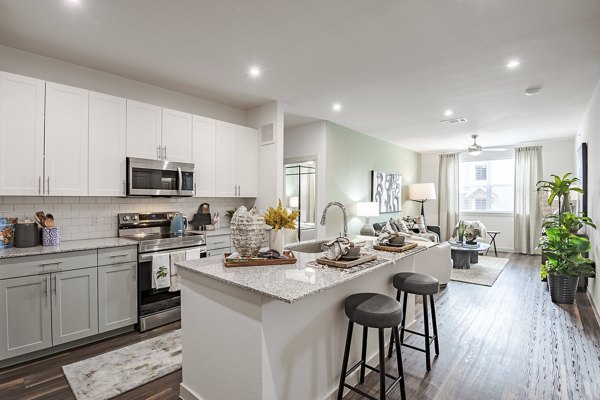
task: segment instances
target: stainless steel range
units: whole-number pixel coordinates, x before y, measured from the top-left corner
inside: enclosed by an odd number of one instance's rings
[[[176,259],[181,260],[191,254],[206,258],[206,241],[204,235],[196,232],[186,232],[182,235],[175,236],[170,233],[171,219],[180,212],[173,211],[169,212],[127,213],[118,214],[119,228],[117,236],[138,241],[138,330],[143,331],[175,321],[180,320],[180,290],[173,290],[173,286],[158,288],[153,277],[153,261],[160,255],[164,261],[166,255],[171,263]]]

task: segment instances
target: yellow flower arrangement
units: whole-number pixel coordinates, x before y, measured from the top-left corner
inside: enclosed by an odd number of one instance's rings
[[[300,210],[297,210],[290,213],[283,207],[281,199],[279,199],[277,208],[269,207],[266,212],[263,216],[265,223],[271,226],[276,230],[284,228],[287,229],[296,229],[296,220],[300,214]]]

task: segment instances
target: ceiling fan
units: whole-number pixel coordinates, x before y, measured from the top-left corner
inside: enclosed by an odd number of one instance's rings
[[[468,147],[468,153],[471,155],[475,156],[479,155],[483,151],[505,151],[508,149],[504,148],[488,148],[484,149],[481,145],[477,144],[476,140],[478,136],[477,134],[470,135],[473,139],[473,144]]]

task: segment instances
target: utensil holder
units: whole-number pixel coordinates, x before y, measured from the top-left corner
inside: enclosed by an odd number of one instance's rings
[[[61,241],[61,227],[43,227],[42,230],[42,242],[43,246],[55,246],[60,245]]]

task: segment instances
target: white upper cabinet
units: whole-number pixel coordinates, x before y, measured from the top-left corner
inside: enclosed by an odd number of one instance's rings
[[[46,89],[45,157],[46,194],[56,196],[83,196],[88,195],[88,119],[89,91],[73,87],[47,82]]]
[[[0,195],[38,195],[43,194],[44,128],[44,109],[45,81],[4,72],[0,72]]]
[[[237,193],[236,166],[236,125],[223,122],[217,120],[216,127],[216,144],[215,148],[216,166],[216,197],[235,197]]]
[[[163,158],[169,161],[191,163],[193,158],[192,155],[192,115],[184,112],[163,108],[162,111],[162,136]]]
[[[126,162],[126,136],[127,112],[126,99],[95,92],[91,92],[89,102],[89,196],[125,196]]]
[[[236,143],[237,149],[237,163],[236,167],[237,173],[238,197],[257,197],[257,175],[258,161],[257,157],[258,147],[257,141],[258,137],[256,129],[241,126],[237,128],[237,139]]]
[[[212,119],[197,116],[193,116],[193,141],[192,139],[195,183],[195,196],[200,197],[214,197],[216,192],[215,181],[215,149],[216,121]]]
[[[245,127],[217,121],[216,126],[216,175],[216,197],[257,197],[257,130],[252,128]]]
[[[163,152],[161,135],[162,129],[162,108],[157,106],[131,100],[127,100],[127,156],[149,159],[162,159]]]

